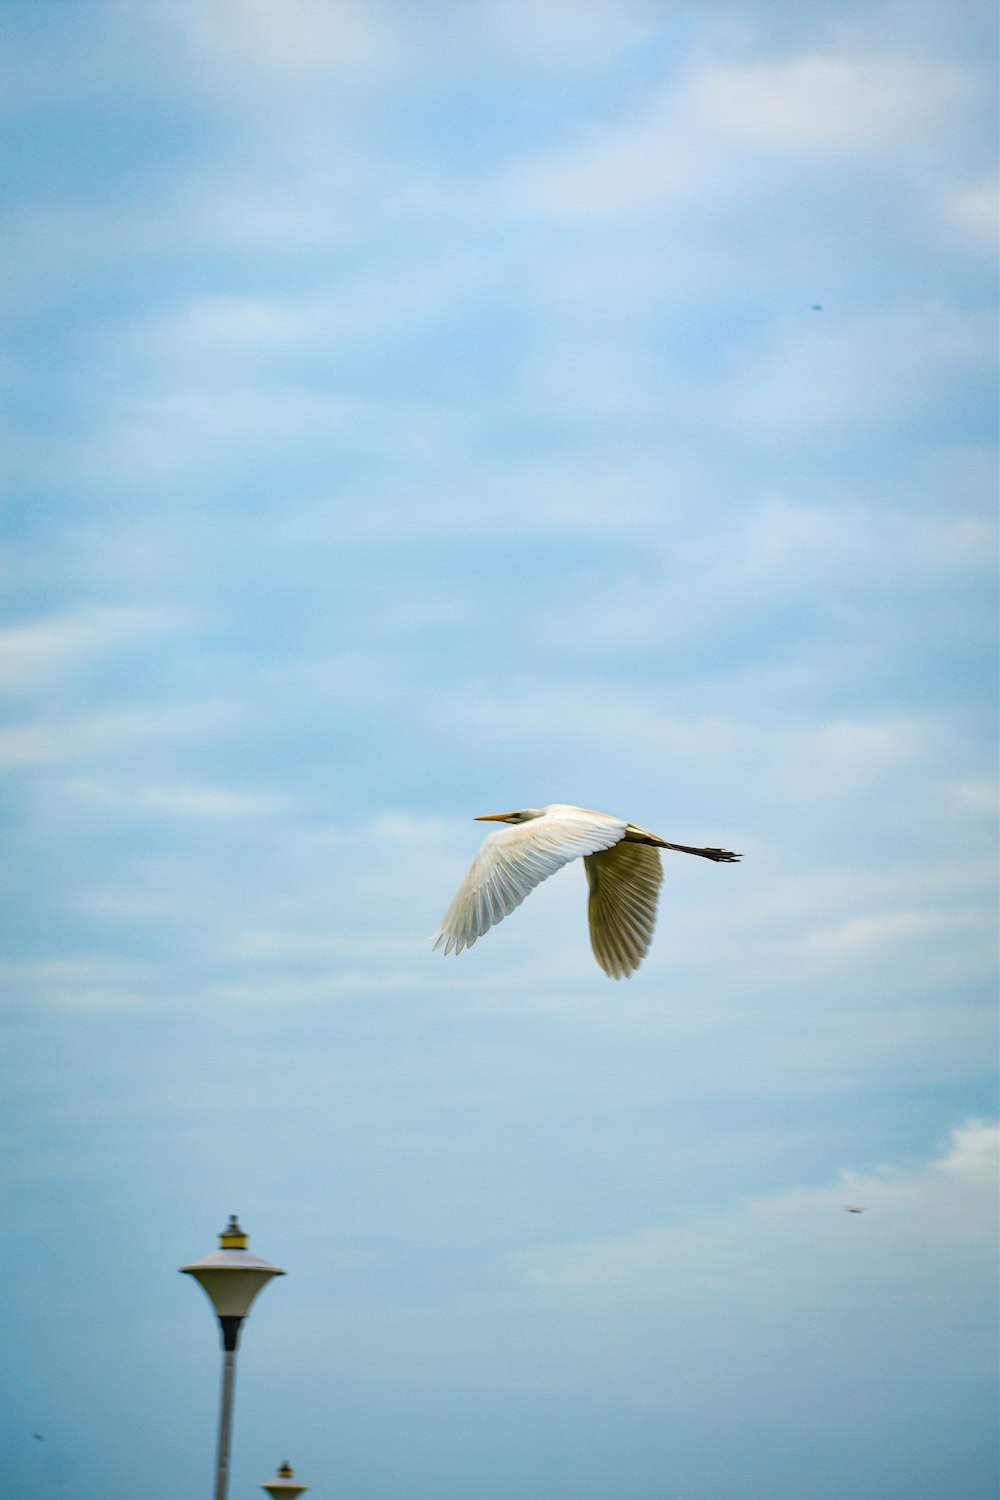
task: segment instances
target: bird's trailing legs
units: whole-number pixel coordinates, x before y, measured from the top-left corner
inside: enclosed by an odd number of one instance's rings
[[[729,851],[716,848],[696,848],[674,844],[663,841],[658,846],[675,851],[697,855],[718,862],[737,862],[741,859],[741,855]]]
[[[699,848],[680,845],[666,841],[658,836],[636,826],[629,824],[623,837],[626,841],[644,843],[654,847],[701,856],[716,862],[739,862],[741,855],[718,848]]]

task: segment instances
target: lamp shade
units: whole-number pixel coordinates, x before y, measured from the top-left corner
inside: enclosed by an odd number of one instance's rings
[[[303,1493],[309,1487],[295,1481],[292,1466],[286,1461],[278,1469],[273,1479],[260,1486],[274,1500],[292,1500]]]
[[[247,1238],[234,1215],[220,1237],[220,1249],[196,1262],[181,1268],[182,1272],[193,1276],[206,1292],[218,1317],[245,1318],[257,1294],[270,1279],[286,1273],[246,1250]]]

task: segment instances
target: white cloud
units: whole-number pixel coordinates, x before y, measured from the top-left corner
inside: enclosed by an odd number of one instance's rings
[[[52,763],[77,764],[120,760],[134,754],[140,747],[161,750],[194,740],[204,740],[237,728],[245,719],[247,710],[229,700],[209,699],[198,701],[178,701],[48,717],[0,732],[0,766],[21,766]]]
[[[744,196],[775,168],[858,163],[870,168],[873,159],[900,166],[899,153],[946,138],[952,112],[964,104],[961,75],[948,65],[891,54],[829,53],[806,53],[788,60],[722,63],[699,60],[684,77],[669,81],[640,116],[620,124],[592,126],[581,140],[524,163],[506,182],[512,204],[544,216],[584,221],[648,213],[673,203],[707,204]]]
[[[23,1005],[44,1010],[91,1013],[113,1012],[139,1005],[144,998],[149,975],[145,966],[100,954],[76,958],[21,963],[7,962],[0,964],[0,975],[9,993],[18,995]]]
[[[782,157],[844,155],[862,157],[897,149],[919,138],[928,138],[946,118],[963,92],[961,74],[948,66],[898,55],[845,55],[812,53],[785,61],[711,66],[693,80],[686,105],[710,132],[729,137],[741,146],[755,142]]]
[[[588,62],[606,62],[612,50],[637,43],[650,33],[655,18],[652,7],[641,0],[547,0],[543,6],[531,0],[478,0],[474,7],[474,19],[483,32],[479,43],[490,48],[492,56],[512,57],[529,66],[553,67],[563,63],[577,67]]]
[[[317,310],[311,302],[291,299],[219,295],[208,297],[200,296],[149,320],[133,331],[130,341],[151,365],[162,372],[166,368],[176,375],[178,365],[187,370],[206,372],[224,359],[245,376],[248,361],[272,361],[284,354],[296,354],[322,336],[316,328]]]
[[[941,203],[942,216],[958,243],[971,252],[986,255],[995,259],[1000,218],[1000,190],[995,179],[991,177],[985,180],[963,184],[943,193]]]
[[[882,422],[916,422],[939,407],[942,389],[971,371],[986,369],[992,356],[991,331],[980,315],[937,306],[891,308],[832,323],[817,319],[806,337],[797,323],[782,323],[752,349],[739,349],[716,397],[733,428],[756,435],[792,434],[798,429],[813,438],[829,430],[844,436],[845,428],[870,428]]]
[[[302,359],[337,350],[341,357],[363,343],[368,350],[381,341],[393,343],[428,327],[482,291],[483,269],[472,256],[450,246],[434,245],[433,253],[418,265],[411,260],[378,269],[352,263],[333,290],[299,294],[238,296],[229,294],[193,297],[137,323],[124,333],[116,328],[108,339],[107,357],[119,357],[124,350],[134,357],[162,391],[185,385],[216,395],[220,376],[229,380],[246,400],[248,384],[285,384],[290,369],[297,377]],[[323,210],[313,207],[316,227],[323,223]]]
[[[878,606],[890,577],[897,596],[948,585],[964,575],[970,587],[987,578],[995,551],[995,525],[972,514],[940,519],[886,507],[876,513],[860,505],[797,504],[783,497],[765,498],[705,528],[672,497],[663,499],[656,517],[654,483],[641,473],[603,474],[599,471],[578,481],[583,508],[579,529],[614,528],[623,515],[642,525],[645,509],[654,523],[642,567],[619,571],[612,561],[534,600],[531,622],[532,638],[584,668],[596,669],[626,650],[675,655],[708,650],[731,632],[732,619],[739,616],[750,640],[754,626],[782,611],[851,598],[860,607]],[[553,526],[559,523],[560,483],[568,490],[571,475],[556,475],[549,486],[543,473],[513,476],[501,486],[497,513],[518,519],[533,486],[537,486],[537,512]],[[726,684],[726,701],[742,710],[750,704],[750,662],[741,659],[733,682]],[[782,645],[782,657],[794,664],[804,654],[791,634]],[[861,643],[841,635],[843,648],[856,651]],[[517,496],[518,508],[512,510],[507,493]],[[765,672],[775,662],[756,664]]]
[[[248,88],[259,83],[261,76],[284,76],[292,80],[380,70],[396,57],[397,49],[390,9],[378,0],[230,0],[171,0],[165,14],[169,23],[180,27],[196,58],[216,81],[240,78]]]
[[[980,926],[979,914],[971,911],[951,911],[923,908],[911,910],[890,910],[873,915],[855,916],[831,926],[807,933],[803,944],[822,962],[866,959],[874,950],[885,947],[911,950],[915,944],[936,940],[942,932],[957,935],[970,932]]]
[[[280,466],[281,455],[292,446],[327,444],[374,420],[368,407],[356,398],[299,389],[266,390],[252,384],[234,383],[214,388],[201,385],[123,396],[108,413],[107,425],[78,447],[76,457],[89,479],[113,484],[212,484],[222,472],[232,481],[234,474],[258,471],[263,454],[269,463]]]
[[[785,1304],[785,1318],[795,1314],[787,1299],[807,1301],[832,1279],[854,1279],[860,1272],[857,1239],[863,1236],[865,1278],[896,1276],[902,1294],[909,1285],[923,1295],[936,1272],[958,1277],[974,1272],[985,1287],[992,1263],[987,1255],[996,1231],[998,1128],[978,1120],[955,1129],[940,1156],[917,1169],[887,1165],[874,1171],[845,1169],[837,1181],[821,1187],[789,1189],[770,1197],[749,1199],[722,1212],[617,1238],[557,1248],[525,1257],[525,1279],[567,1293],[665,1303],[681,1284],[687,1306],[705,1298],[730,1303],[745,1297],[747,1273],[753,1277],[755,1318],[765,1318],[778,1304]],[[844,1203],[864,1206],[866,1215],[845,1215]]]
[[[222,786],[176,785],[137,785],[119,781],[113,782],[90,778],[75,778],[56,784],[55,789],[95,809],[126,816],[147,816],[201,820],[255,818],[289,810],[290,800],[280,795],[247,793]]]
[[[936,1160],[847,1171],[821,1185],[747,1198],[715,1212],[675,1211],[660,1197],[665,1224],[622,1235],[515,1253],[508,1281],[491,1265],[478,1286],[449,1277],[444,1288],[425,1270],[423,1296],[339,1298],[328,1309],[345,1377],[358,1371],[377,1390],[444,1388],[454,1400],[500,1412],[495,1441],[509,1443],[511,1427],[528,1434],[525,1472],[537,1474],[539,1453],[556,1452],[561,1474],[585,1448],[574,1493],[659,1493],[666,1471],[676,1492],[693,1498],[758,1493],[819,1499],[846,1488],[869,1497],[897,1493],[896,1476],[935,1464],[951,1430],[950,1408],[959,1404],[966,1445],[971,1422],[988,1424],[976,1452],[987,1453],[995,1371],[996,1127],[974,1122],[959,1128]],[[288,1310],[281,1337],[311,1370],[327,1357],[321,1309],[308,1301]],[[480,1173],[466,1186],[465,1211],[482,1210]],[[648,1450],[650,1429],[657,1435],[646,1468],[637,1455]],[[664,1155],[676,1155],[679,1142],[664,1140]],[[863,1214],[845,1213],[844,1203],[864,1205]],[[307,1388],[288,1361],[288,1379]],[[932,1484],[905,1493],[937,1494]],[[798,1451],[788,1433],[806,1436]]]
[[[88,605],[68,613],[38,619],[0,632],[0,690],[15,690],[29,687],[75,668],[88,659],[126,651],[160,637],[174,633],[183,622],[183,618],[176,610],[153,606],[129,605]]]
[[[36,724],[31,724],[9,729],[0,730],[0,766],[9,768],[41,764],[57,758],[57,739],[47,727]]]
[[[455,701],[449,718],[487,743],[531,748],[537,759],[550,749],[574,742],[591,746],[597,760],[626,756],[633,777],[639,766],[671,765],[675,781],[701,767],[713,766],[721,787],[735,767],[753,780],[755,806],[763,783],[784,788],[790,804],[841,806],[844,796],[913,768],[949,744],[945,727],[932,715],[878,715],[815,721],[811,715],[767,726],[738,706],[722,704],[716,709],[669,703],[669,695],[596,679],[594,684],[568,680],[525,689],[515,701],[484,695],[471,702],[467,696]]]
[[[1000,790],[995,781],[989,780],[967,779],[952,783],[946,789],[955,810],[965,816],[983,819],[994,825],[1000,815]]]

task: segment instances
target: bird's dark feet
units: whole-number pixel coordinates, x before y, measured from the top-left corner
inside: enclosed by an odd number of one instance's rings
[[[679,852],[683,852],[707,858],[717,862],[738,862],[742,856],[726,850],[715,848],[702,848],[680,845],[664,841],[657,840],[657,846]]]

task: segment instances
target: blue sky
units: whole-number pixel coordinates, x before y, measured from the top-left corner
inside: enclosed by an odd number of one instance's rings
[[[207,1252],[236,1210],[255,1250],[288,1270],[255,1307],[241,1353],[231,1498],[252,1494],[286,1456],[316,1496],[572,1500],[993,1499],[996,1483],[995,13],[986,3],[717,0],[429,0],[7,0],[2,8],[5,610],[0,642],[3,889],[4,1321],[13,1386],[0,1414],[3,1472],[18,1493],[71,1500],[209,1492],[219,1358],[206,1304],[176,1268]],[[628,983],[609,982],[588,953],[583,871],[567,868],[470,953],[445,960],[429,941],[479,841],[474,815],[555,801],[602,808],[681,842],[741,849],[740,867],[672,860],[651,955]]]

